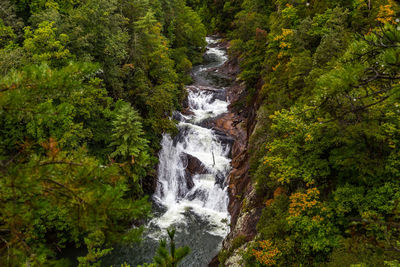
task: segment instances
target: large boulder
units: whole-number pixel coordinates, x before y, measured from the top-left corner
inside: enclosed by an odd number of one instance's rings
[[[189,154],[184,153],[184,157],[186,158],[187,166],[186,170],[193,176],[196,174],[205,174],[209,173],[206,167],[199,159]]]
[[[198,123],[196,124],[198,125],[205,128],[210,129],[214,127],[215,127],[215,118],[211,117],[213,118],[209,118],[205,119]]]
[[[185,153],[184,152],[181,156],[184,165],[186,166],[185,173],[186,188],[190,191],[194,186],[195,185],[193,179],[193,177],[197,174],[204,174],[209,173],[207,169],[201,161],[197,158],[189,154]],[[182,188],[182,192],[179,192],[180,195],[185,196],[187,192],[184,188]]]

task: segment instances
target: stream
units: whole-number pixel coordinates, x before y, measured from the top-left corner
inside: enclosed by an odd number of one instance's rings
[[[225,88],[229,86],[230,80],[217,72],[218,68],[226,62],[227,58],[225,49],[219,47],[217,38],[207,37],[208,44],[203,64],[194,67],[192,75],[194,83],[188,87],[187,110],[183,113],[175,112],[173,118],[179,121],[178,127],[179,132],[175,137],[165,134],[162,139],[162,148],[159,154],[158,179],[156,191],[153,196],[154,218],[147,223],[142,242],[131,246],[116,248],[110,256],[103,260],[103,266],[119,266],[125,262],[133,266],[146,262],[150,263],[159,244],[160,239],[167,238],[166,229],[175,228],[177,232],[175,238],[177,246],[190,246],[191,252],[179,266],[206,266],[219,251],[223,240],[228,233],[230,217],[227,209],[229,200],[227,189],[227,177],[230,170],[230,159],[232,140],[223,133],[210,127],[212,120],[228,111],[228,105]]]

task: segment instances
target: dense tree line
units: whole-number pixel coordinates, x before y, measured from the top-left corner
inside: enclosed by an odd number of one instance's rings
[[[259,196],[263,201],[263,212],[257,227],[258,235],[242,254],[248,266],[351,266],[398,266],[400,254],[399,233],[400,205],[400,146],[399,86],[400,78],[400,37],[399,4],[392,0],[349,0],[335,1],[277,0],[207,1],[199,1],[201,6],[211,5],[209,9],[198,9],[207,22],[212,17],[211,31],[224,31],[231,42],[230,54],[239,59],[241,69],[240,80],[246,83],[246,93],[239,108],[257,107],[256,127],[250,139],[251,173]],[[220,258],[222,262],[228,257],[227,252],[222,252]]]
[[[0,7],[0,266],[68,265],[57,253],[67,246],[86,246],[89,254],[79,259],[81,266],[87,266],[110,252],[112,244],[139,240],[142,229],[129,227],[149,215],[150,206],[144,190],[154,176],[161,133],[175,131],[175,122],[170,119],[173,110],[179,109],[192,65],[200,62],[206,31],[224,33],[231,40],[230,55],[239,59],[241,72],[238,78],[246,84],[246,92],[235,107],[239,110],[257,106],[256,126],[250,139],[251,174],[264,210],[257,226],[258,235],[241,254],[248,266],[385,266],[399,265],[400,173],[400,134],[399,93],[400,71],[400,6],[395,0],[268,0],[67,0],[2,0]],[[175,259],[174,253],[166,254],[166,243],[159,248],[159,261]],[[230,252],[222,251],[220,257],[222,264]]]
[[[154,176],[161,133],[175,131],[175,122],[170,119],[173,111],[179,109],[184,93],[183,86],[191,80],[189,75],[192,65],[199,62],[204,48],[206,31],[198,15],[182,0],[2,0],[0,4],[0,241],[0,266],[28,266],[67,265],[66,260],[60,258],[58,252],[67,246],[87,246],[88,255],[79,259],[82,266],[88,266],[109,252],[112,244],[139,240],[142,228],[131,228],[131,224],[148,216],[151,207],[144,191]]]

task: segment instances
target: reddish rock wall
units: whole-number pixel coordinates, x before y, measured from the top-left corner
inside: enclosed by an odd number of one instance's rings
[[[235,139],[232,150],[232,169],[228,177],[230,202],[229,203],[229,211],[231,215],[231,231],[224,241],[223,245],[223,249],[228,250],[231,248],[233,241],[236,237],[243,236],[249,241],[255,237],[256,233],[256,226],[261,214],[261,209],[249,173],[249,167],[248,140],[254,129],[256,122],[257,103],[253,103],[240,110],[236,104],[246,96],[245,85],[235,82],[227,91],[228,98],[231,104],[229,107],[229,113],[223,115],[216,120],[214,128],[223,132]],[[236,77],[239,72],[240,72],[237,59],[232,59],[219,69],[219,73],[223,73],[232,77]],[[218,266],[219,263],[217,256],[208,266]],[[262,82],[256,87],[261,88]]]

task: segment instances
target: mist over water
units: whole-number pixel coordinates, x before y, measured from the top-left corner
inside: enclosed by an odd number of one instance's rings
[[[222,241],[229,231],[228,195],[226,178],[230,170],[230,161],[231,142],[226,142],[226,138],[221,138],[221,133],[201,126],[202,122],[216,117],[228,111],[228,104],[224,88],[230,81],[213,69],[222,65],[227,60],[226,51],[217,46],[218,39],[207,37],[208,45],[204,64],[194,68],[193,73],[194,84],[187,87],[189,111],[185,115],[177,112],[173,117],[179,119],[179,134],[173,138],[167,134],[162,137],[162,149],[159,154],[158,179],[156,191],[153,196],[155,213],[153,219],[147,223],[143,243],[115,249],[112,255],[103,261],[104,266],[118,266],[125,262],[133,266],[151,261],[161,239],[166,237],[166,229],[173,227],[177,230],[176,239],[178,246],[188,245],[191,249],[191,254],[183,261],[182,266],[206,266],[220,249]],[[198,173],[188,173],[187,168],[189,161],[194,158],[201,166],[202,171]]]

